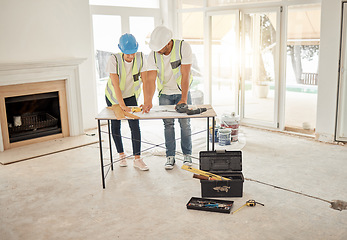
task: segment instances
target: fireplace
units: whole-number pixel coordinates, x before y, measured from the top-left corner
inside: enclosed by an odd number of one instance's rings
[[[7,119],[9,135],[9,142],[11,143],[47,136],[62,133],[59,104],[59,95],[57,91],[45,93],[11,97],[5,98],[6,115]]]
[[[0,64],[0,152],[9,149],[29,144],[70,136],[77,136],[83,134],[83,123],[81,103],[81,98],[78,65],[86,59],[79,58],[39,62],[4,64]]]
[[[65,80],[60,80],[56,81],[11,85],[0,88],[0,92],[3,97],[0,101],[5,108],[0,111],[0,115],[5,149],[58,138],[69,136],[69,130],[67,112],[65,84]]]

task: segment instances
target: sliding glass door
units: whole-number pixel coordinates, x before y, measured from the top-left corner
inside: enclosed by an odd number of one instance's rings
[[[239,11],[229,11],[227,12],[221,12],[213,14],[210,14],[210,42],[209,46],[210,50],[210,88],[212,98],[211,101],[216,112],[219,116],[225,113],[238,112],[239,68],[239,58],[240,54],[239,49]]]
[[[278,97],[279,55],[280,31],[279,17],[280,9],[267,9],[266,11],[252,10],[242,12],[242,16],[241,57],[242,55],[241,69],[242,73],[241,78],[241,115],[242,121],[251,124],[276,128],[278,120]]]
[[[320,34],[320,19],[321,11],[320,4],[310,5],[288,6],[286,50],[286,69],[285,108],[285,130],[313,135],[315,131],[316,125],[317,98],[318,84],[318,68],[319,56]]]

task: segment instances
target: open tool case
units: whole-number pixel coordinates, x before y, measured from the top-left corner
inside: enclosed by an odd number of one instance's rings
[[[202,197],[242,197],[243,193],[243,186],[244,178],[242,172],[242,151],[234,151],[218,150],[216,151],[201,151],[199,156],[200,170],[213,173],[226,178],[228,178],[231,180],[200,180],[201,186],[201,191]]]
[[[233,205],[234,201],[219,200],[213,199],[200,198],[192,197],[188,203],[187,204],[187,209],[192,209],[197,210],[208,211],[226,213],[230,213]]]

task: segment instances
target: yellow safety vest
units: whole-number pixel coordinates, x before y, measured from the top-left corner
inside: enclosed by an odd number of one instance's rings
[[[141,77],[140,73],[143,66],[143,56],[141,52],[137,52],[133,61],[132,73],[134,81],[133,87],[132,91],[136,98],[137,100],[139,96],[141,91],[141,80],[140,82]],[[116,71],[119,77],[119,86],[122,93],[122,95],[125,88],[126,77],[126,73],[123,53],[116,53],[118,54],[114,54],[114,55],[116,59]],[[109,78],[105,89],[105,94],[107,98],[112,104],[116,104],[118,103],[115,92],[114,87],[113,87],[111,78]]]
[[[176,80],[177,86],[181,91],[181,82],[182,78],[181,69],[181,61],[182,57],[181,50],[183,40],[181,40],[173,39],[173,45],[171,53],[170,61],[173,73],[174,79]],[[164,71],[164,62],[163,55],[156,52],[154,52],[154,58],[158,69],[157,72],[157,88],[160,96],[162,89],[163,91],[164,83],[164,78],[165,74]],[[190,72],[189,81],[189,86],[191,85],[193,78],[191,73]]]

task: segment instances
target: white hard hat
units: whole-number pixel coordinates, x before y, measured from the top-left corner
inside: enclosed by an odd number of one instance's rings
[[[151,34],[150,39],[149,45],[150,49],[154,51],[158,51],[165,47],[170,41],[172,38],[172,34],[171,30],[170,30],[164,26],[159,26],[155,28]]]

